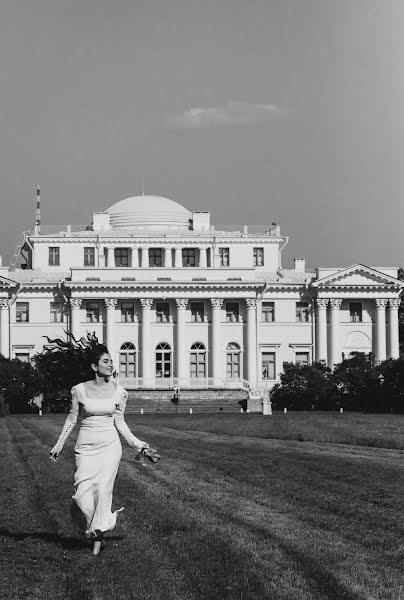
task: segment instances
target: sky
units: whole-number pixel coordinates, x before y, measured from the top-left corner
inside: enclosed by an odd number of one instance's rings
[[[8,264],[22,231],[33,227],[36,187],[40,186],[43,227],[88,224],[92,211],[101,211],[122,199],[141,194],[143,176],[145,193],[166,196],[193,210],[210,210],[214,226],[269,225],[276,221],[290,240],[284,251],[283,267],[292,267],[293,257],[305,257],[309,267],[349,266],[358,263],[374,266],[404,266],[403,238],[404,156],[404,2],[398,0],[142,0],[1,0],[0,37],[0,176],[1,186],[0,253]]]

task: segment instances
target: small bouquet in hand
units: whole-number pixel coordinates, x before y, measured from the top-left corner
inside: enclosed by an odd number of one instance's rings
[[[161,456],[158,453],[157,449],[151,448],[152,447],[148,447],[146,448],[142,448],[142,449],[135,458],[135,460],[141,461],[144,467],[148,463],[146,462],[157,463],[159,459],[160,461]]]

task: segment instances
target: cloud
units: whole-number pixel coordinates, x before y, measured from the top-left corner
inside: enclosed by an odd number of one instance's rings
[[[188,129],[199,129],[212,127],[231,126],[239,126],[272,121],[274,117],[280,114],[281,110],[274,105],[268,104],[259,104],[231,101],[222,106],[203,108],[192,108],[180,115],[173,117],[172,121],[172,125],[177,128]]]

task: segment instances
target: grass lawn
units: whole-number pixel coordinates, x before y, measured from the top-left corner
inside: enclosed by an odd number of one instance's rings
[[[73,492],[73,450],[78,427],[70,437],[56,466],[48,461],[48,453],[62,427],[64,416],[11,416],[0,420],[1,519],[0,528],[0,596],[1,600],[305,600],[336,599],[359,600],[404,600],[404,416],[309,413],[275,413],[271,418],[260,415],[129,415],[126,421],[136,435],[159,449],[163,457],[159,464],[143,466],[134,459],[134,451],[125,447],[115,487],[114,508],[126,506],[115,529],[109,534],[100,557],[93,557],[87,542],[79,540],[71,531],[69,519],[70,498]]]

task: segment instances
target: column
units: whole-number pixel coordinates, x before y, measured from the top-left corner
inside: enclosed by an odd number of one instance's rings
[[[140,267],[144,268],[148,266],[148,262],[147,249],[146,247],[139,247],[139,267]]]
[[[212,245],[211,248],[211,267],[213,268],[217,266],[217,260],[216,249],[216,245]]]
[[[398,310],[400,306],[401,298],[389,299],[389,358],[395,359],[399,358],[399,327]]]
[[[115,356],[114,337],[114,322],[115,310],[117,303],[117,299],[105,299],[106,313],[106,345],[112,358],[116,357]]]
[[[184,338],[185,332],[185,324],[186,308],[188,303],[188,299],[176,299],[177,311],[177,326],[176,330],[177,336],[176,352],[177,372],[178,384],[181,388],[182,380],[187,379],[186,367],[187,367],[185,359],[185,342]]]
[[[182,267],[182,253],[181,248],[177,247],[176,249],[175,247],[175,267],[178,268]]]
[[[208,267],[207,266],[207,260],[206,247],[200,247],[199,250],[199,267],[204,268]]]
[[[138,268],[139,266],[139,258],[138,247],[136,246],[131,248],[131,264],[132,268]]]
[[[222,346],[221,339],[221,310],[224,299],[215,299],[211,299],[212,311],[212,375],[215,381],[216,380],[223,377],[221,347]]]
[[[341,357],[339,339],[339,311],[341,306],[342,300],[340,299],[331,299],[330,302],[331,313],[330,317],[331,331],[330,358],[328,367],[333,368],[337,363],[341,362]]]
[[[375,361],[378,363],[382,361],[386,360],[386,313],[387,299],[375,299],[376,308],[375,323],[376,334],[375,357]]]
[[[9,349],[9,299],[1,299],[0,302],[0,354],[9,359],[10,354]]]
[[[328,299],[323,299],[317,298],[316,301],[317,312],[316,329],[316,361],[325,361],[327,364],[327,313]]]
[[[257,299],[246,299],[247,311],[247,374],[250,385],[253,388],[257,386],[257,336],[256,321]]]
[[[142,359],[142,376],[144,381],[144,385],[150,385],[152,377],[152,363],[151,340],[151,310],[153,303],[153,299],[141,299],[140,301],[142,308],[142,320],[141,337],[142,347],[141,351]]]
[[[176,251],[174,246],[173,248],[171,248],[167,249],[167,253],[169,257],[167,264],[170,267],[175,267],[175,261]]]
[[[105,266],[109,268],[113,267],[114,265],[114,253],[112,248],[105,247]]]
[[[70,298],[69,302],[70,304],[70,309],[71,313],[70,320],[70,331],[74,338],[78,340],[80,337],[80,310],[82,302],[82,299],[74,298]]]

